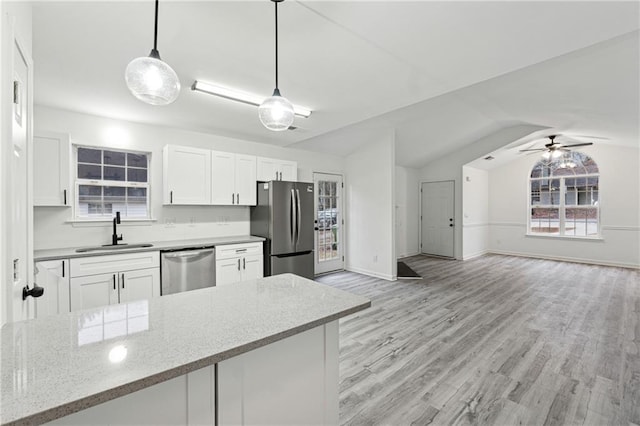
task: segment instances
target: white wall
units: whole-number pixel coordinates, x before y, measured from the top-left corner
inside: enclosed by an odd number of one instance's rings
[[[167,144],[182,145],[298,161],[298,180],[313,182],[313,172],[343,173],[344,159],[335,156],[277,147],[270,145],[189,131],[109,119],[41,106],[35,108],[35,132],[44,131],[70,134],[71,143],[148,151],[152,153],[150,178],[151,190],[151,212],[156,221],[143,223],[135,222],[123,223],[119,228],[124,235],[124,241],[129,243],[240,235],[249,233],[249,208],[229,206],[162,206],[162,148]],[[57,207],[36,207],[35,212],[35,250],[41,249],[105,244],[110,242],[111,224],[105,222],[96,224],[70,223],[72,209]]]
[[[489,176],[487,171],[467,166],[463,166],[462,171],[462,203],[463,219],[462,223],[463,231],[463,239],[462,254],[464,260],[484,254],[488,251],[489,225]]]
[[[411,168],[396,166],[395,171],[395,177],[396,239],[396,254],[398,258],[414,255],[419,253],[419,193],[420,189],[419,178],[419,170]]]
[[[462,149],[440,158],[426,165],[421,169],[420,176],[421,182],[430,182],[451,180],[455,181],[455,224],[463,224],[462,205],[462,166],[495,150],[532,133],[541,130],[541,126],[525,125],[518,125],[504,128],[472,143]],[[455,226],[455,256],[458,260],[463,258],[463,227]]]
[[[599,166],[600,174],[600,199],[602,240],[561,239],[549,237],[526,237],[527,215],[527,193],[528,177],[532,167],[539,158],[533,154],[489,171],[489,211],[490,233],[489,249],[493,252],[615,265],[640,267],[640,150],[636,148],[625,148],[601,144],[582,148],[581,151],[593,158]]]
[[[346,158],[345,163],[346,215],[346,269],[352,271],[391,280],[396,279],[397,269],[395,250],[395,228],[394,224],[395,208],[394,194],[395,166],[395,147],[393,131],[379,133],[377,137],[369,137],[367,143]]]
[[[11,295],[13,279],[11,273],[10,230],[12,225],[9,207],[11,203],[11,186],[14,179],[28,180],[28,176],[10,176],[12,151],[13,147],[10,142],[12,137],[11,132],[12,108],[11,104],[12,94],[12,42],[11,32],[15,30],[15,35],[28,56],[32,57],[32,7],[30,3],[24,2],[12,2],[0,1],[0,138],[1,142],[0,147],[0,326],[10,319],[12,302]]]

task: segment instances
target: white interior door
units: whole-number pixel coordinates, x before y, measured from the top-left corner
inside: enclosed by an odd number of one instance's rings
[[[34,317],[34,305],[32,297],[22,300],[22,291],[24,287],[33,283],[33,270],[32,233],[33,225],[31,181],[30,170],[31,128],[32,124],[31,91],[30,59],[26,54],[16,38],[12,37],[12,89],[11,128],[12,138],[11,151],[8,160],[10,167],[8,207],[9,216],[8,231],[10,238],[8,246],[8,260],[12,284],[11,291],[12,309],[11,320],[16,321]]]
[[[448,257],[454,257],[454,232],[455,228],[454,205],[454,181],[443,181],[441,182],[423,182],[421,188],[421,230],[422,228],[421,249],[421,253]]]
[[[315,221],[315,274],[319,274],[344,269],[343,206],[343,179],[341,175],[314,173],[315,201],[314,200],[316,214]]]

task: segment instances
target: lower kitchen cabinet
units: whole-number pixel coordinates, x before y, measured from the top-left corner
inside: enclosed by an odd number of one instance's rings
[[[216,247],[216,286],[225,285],[252,279],[261,278],[264,272],[262,243],[246,243],[221,246]]]
[[[35,283],[45,290],[42,296],[34,299],[35,309],[35,317],[40,318],[61,313],[70,312],[69,277],[69,259],[62,259],[60,260],[40,261],[35,263]]]
[[[241,425],[337,425],[339,421],[338,389],[339,377],[338,320],[325,324],[222,361],[217,364],[205,367],[52,421],[46,425],[90,425],[99,424],[122,425]]]
[[[71,278],[70,288],[71,304],[71,310],[78,310],[150,298],[159,296],[160,278],[159,268],[147,269]]]
[[[209,366],[140,390],[47,423],[47,425],[93,425],[97,424],[110,425],[186,425],[190,426],[203,425],[214,425],[216,412],[215,395],[215,366]]]
[[[109,255],[72,259],[71,264],[70,295],[70,304],[71,310],[85,309],[151,298],[160,296],[159,251],[127,254]]]

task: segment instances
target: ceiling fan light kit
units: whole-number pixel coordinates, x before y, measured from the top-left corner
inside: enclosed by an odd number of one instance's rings
[[[293,105],[285,98],[281,96],[278,86],[278,3],[284,0],[270,0],[274,3],[275,9],[275,88],[272,96],[266,99],[259,107],[259,119],[266,128],[273,131],[283,131],[288,129],[293,123],[295,115]]]
[[[155,9],[154,44],[149,56],[136,58],[129,63],[125,71],[125,80],[128,88],[135,97],[146,103],[153,105],[166,105],[170,104],[176,100],[180,92],[181,85],[178,77],[174,70],[165,62],[161,60],[157,47],[158,9],[158,0],[155,0]]]

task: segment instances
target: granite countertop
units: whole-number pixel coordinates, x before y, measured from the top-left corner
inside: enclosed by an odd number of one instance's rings
[[[139,301],[7,324],[1,328],[1,370],[0,424],[41,423],[55,419],[204,367],[337,319],[369,307],[371,300],[290,274],[285,274],[219,287],[214,287]]]
[[[38,250],[34,251],[34,261],[39,261],[65,259],[83,257],[136,252],[180,249],[191,248],[200,248],[231,244],[242,243],[261,242],[265,240],[264,238],[250,235],[240,235],[240,236],[209,238],[172,241],[148,242],[153,245],[150,247],[128,248],[115,250],[99,250],[79,253],[75,250],[83,247]]]

